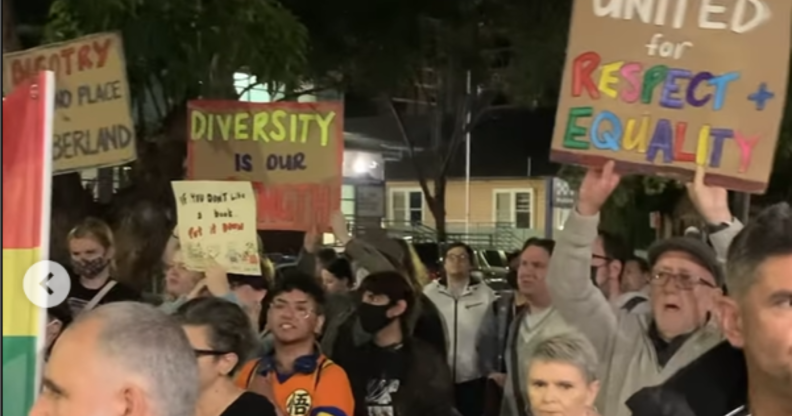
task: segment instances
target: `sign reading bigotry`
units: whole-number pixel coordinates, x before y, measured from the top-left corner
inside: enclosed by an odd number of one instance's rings
[[[207,260],[213,260],[225,268],[227,272],[248,275],[260,275],[261,271],[256,228],[256,211],[255,196],[250,182],[196,181],[173,181],[172,185],[177,203],[180,242],[184,253],[186,267],[191,270],[204,271],[207,265]]]
[[[288,102],[266,103],[251,103],[232,101],[194,101],[189,104],[189,119],[190,139],[188,147],[188,177],[197,180],[239,180],[252,182],[257,195],[258,227],[262,229],[291,230],[307,230],[315,224],[322,226],[328,223],[331,213],[340,206],[341,173],[343,154],[343,119],[342,106],[338,103],[298,103]]]
[[[754,193],[764,193],[772,166],[783,113],[787,84],[792,0],[611,0],[575,0],[567,57],[550,158],[557,162],[599,166],[609,159],[616,160],[618,170],[637,173],[665,175],[689,179],[698,165],[706,168],[708,184]]]
[[[42,70],[55,71],[57,87],[55,99],[55,112],[53,156],[55,175],[92,168],[111,167],[131,162],[136,158],[135,135],[130,109],[130,99],[121,37],[113,32],[88,36],[70,41],[3,55],[3,91],[7,92]]]

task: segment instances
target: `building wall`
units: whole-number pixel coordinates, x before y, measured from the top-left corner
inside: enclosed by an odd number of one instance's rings
[[[545,180],[541,178],[525,178],[505,179],[472,179],[470,183],[470,233],[482,232],[495,227],[496,223],[504,224],[504,217],[499,222],[496,216],[496,193],[530,192],[531,196],[531,227],[518,227],[514,225],[515,229],[521,230],[520,235],[542,234],[545,227],[545,209],[546,205]],[[463,232],[465,223],[465,180],[449,180],[446,195],[446,219],[449,232]],[[410,181],[386,181],[386,202],[387,220],[392,223],[398,222],[400,212],[395,212],[394,204],[397,198],[393,193],[402,192],[420,192],[420,186],[418,182]],[[422,224],[434,228],[435,221],[424,199],[422,203]]]

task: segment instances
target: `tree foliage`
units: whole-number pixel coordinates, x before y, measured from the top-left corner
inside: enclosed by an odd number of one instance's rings
[[[121,279],[132,280],[140,286],[159,271],[159,257],[172,225],[172,194],[169,181],[182,178],[184,157],[186,152],[186,103],[195,98],[237,99],[238,93],[233,86],[234,72],[246,72],[274,88],[297,89],[305,79],[308,47],[307,30],[293,13],[274,0],[247,1],[235,0],[104,0],[54,0],[51,5],[49,21],[45,29],[45,43],[66,40],[95,32],[118,31],[123,35],[128,77],[138,139],[138,159],[131,167],[129,186],[119,190],[107,207],[98,207],[82,189],[78,175],[62,175],[55,178],[53,200],[53,258],[66,257],[64,238],[69,227],[88,214],[101,214],[113,223],[118,235],[117,262]]]

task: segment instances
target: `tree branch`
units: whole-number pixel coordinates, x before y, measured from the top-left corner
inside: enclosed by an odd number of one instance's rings
[[[439,172],[440,177],[445,177],[450,169],[451,162],[456,155],[461,145],[464,141],[465,136],[473,130],[485,117],[495,112],[502,110],[520,108],[516,105],[491,105],[487,104],[477,111],[475,115],[471,119],[471,123],[457,123],[457,126],[465,125],[463,129],[456,128],[450,140],[448,151],[445,156],[441,170]]]
[[[435,199],[428,186],[426,174],[416,157],[414,142],[410,139],[401,116],[398,112],[391,97],[386,97],[387,102],[401,135],[403,140],[408,148],[409,156],[414,166],[419,180],[419,184],[430,207],[434,207]]]
[[[299,98],[300,96],[312,94],[323,91],[328,90],[334,88],[330,86],[322,86],[320,87],[315,87],[299,91],[293,92],[289,94],[285,94],[281,99],[277,100],[277,102],[281,102],[288,101]]]

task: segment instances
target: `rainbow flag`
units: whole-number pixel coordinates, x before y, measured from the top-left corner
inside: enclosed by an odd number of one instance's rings
[[[20,85],[3,99],[2,145],[3,218],[2,237],[2,335],[2,415],[23,416],[27,414],[38,392],[41,369],[40,355],[43,345],[46,313],[27,299],[23,287],[23,277],[30,266],[48,257],[52,166],[52,132],[55,88],[54,73],[46,71]]]

